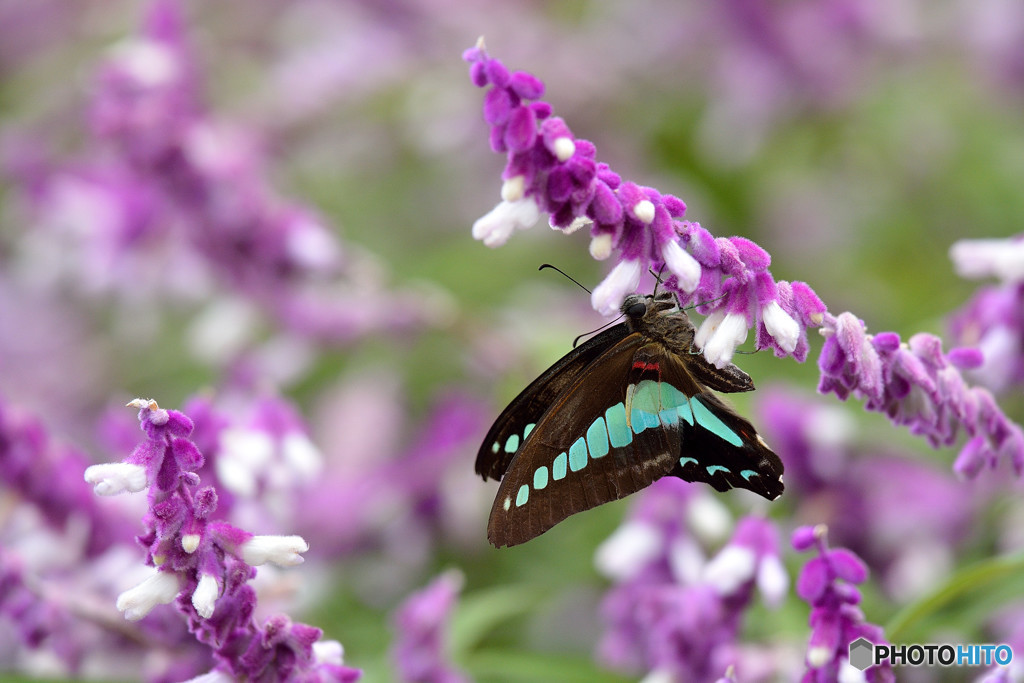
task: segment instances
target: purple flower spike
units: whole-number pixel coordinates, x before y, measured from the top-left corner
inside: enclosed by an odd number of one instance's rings
[[[848,661],[850,643],[862,637],[876,644],[886,644],[881,628],[866,622],[863,614],[859,608],[860,594],[856,586],[867,579],[867,569],[859,557],[845,549],[830,549],[827,544],[827,528],[823,525],[799,528],[793,533],[792,544],[799,552],[815,548],[818,555],[807,562],[800,574],[797,584],[797,594],[812,606],[809,621],[812,630],[806,657],[807,670],[802,680],[806,683],[815,683],[840,680],[864,680],[870,683],[893,682],[895,678],[889,664],[870,667],[861,674]]]
[[[394,619],[396,636],[392,651],[392,656],[401,681],[408,683],[467,683],[470,679],[451,665],[445,651],[449,621],[463,583],[463,576],[458,571],[448,571],[438,577],[428,586],[408,597],[397,610]]]
[[[147,563],[156,569],[145,581],[119,595],[116,606],[130,620],[142,620],[156,605],[174,603],[198,641],[210,647],[217,667],[201,679],[358,681],[360,671],[343,666],[341,645],[334,641],[320,641],[321,629],[293,622],[284,615],[273,616],[260,623],[254,618],[256,595],[249,583],[256,573],[255,566],[270,563],[288,567],[301,563],[308,544],[299,536],[257,536],[222,521],[210,521],[217,506],[217,494],[211,487],[199,488],[198,471],[205,459],[190,438],[193,420],[179,411],[161,409],[153,399],[136,399],[128,405],[138,409],[141,427],[148,437],[125,462],[91,466],[86,471],[86,479],[95,484],[97,492],[105,495],[148,488],[149,511],[142,521],[147,531],[137,539],[147,550]]]
[[[916,334],[904,345],[895,333],[868,334],[864,323],[848,312],[836,317],[827,315],[821,332],[826,338],[819,363],[821,372],[820,393],[834,393],[844,401],[849,394],[865,399],[865,409],[885,413],[895,424],[908,426],[912,433],[924,436],[935,448],[956,442],[962,428],[970,438],[960,453],[955,468],[960,475],[972,477],[987,465],[994,467],[1000,459],[1007,458],[1018,473],[1024,468],[1024,431],[1004,414],[986,389],[968,386],[957,367],[976,363],[976,353],[958,349],[944,355],[939,338],[929,334]]]
[[[491,248],[504,244],[515,230],[531,227],[547,212],[551,226],[568,234],[589,225],[591,237],[590,252],[594,259],[605,260],[618,250],[618,260],[605,280],[593,289],[592,306],[603,315],[615,315],[625,297],[637,289],[641,274],[649,268],[664,272],[664,286],[677,292],[684,303],[696,303],[708,317],[697,340],[708,360],[720,368],[727,364],[751,327],[757,328],[757,348],[772,348],[777,355],[807,358],[806,327],[821,324],[824,307],[806,284],[776,282],[768,271],[770,254],[746,238],[714,239],[704,228],[684,220],[686,206],[683,200],[622,179],[605,164],[597,161],[594,143],[574,137],[564,120],[550,116],[551,105],[535,100],[544,92],[540,80],[521,72],[510,78],[501,62],[488,56],[482,41],[462,55],[470,65],[470,78],[477,87],[491,87],[484,99],[483,116],[490,127],[491,148],[507,155],[500,203],[473,225],[472,236]]]

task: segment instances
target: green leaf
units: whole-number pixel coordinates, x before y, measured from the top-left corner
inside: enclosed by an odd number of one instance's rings
[[[463,595],[452,619],[450,642],[452,655],[455,659],[463,660],[468,652],[480,642],[494,629],[508,620],[530,612],[537,606],[543,597],[542,592],[534,587],[529,587],[521,586],[502,586]]]
[[[891,619],[885,630],[887,638],[893,643],[908,642],[917,629],[922,629],[925,622],[933,623],[941,612],[956,601],[969,596],[972,601],[979,600],[982,592],[994,591],[1003,588],[1007,579],[1018,581],[1024,569],[1024,552],[990,558],[961,569],[930,594],[907,606]]]

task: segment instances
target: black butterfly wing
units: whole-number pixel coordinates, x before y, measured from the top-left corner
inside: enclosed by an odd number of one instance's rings
[[[684,388],[661,391],[664,385],[659,381],[661,361],[670,357],[660,344],[646,343],[642,335],[633,333],[596,357],[550,405],[510,462],[495,499],[488,523],[488,539],[497,547],[520,544],[539,535],[571,515],[626,496],[650,485],[653,481],[672,472],[678,464],[681,440],[675,401],[701,389],[688,375],[679,380]]]
[[[574,349],[554,364],[521,392],[498,417],[485,438],[476,458],[475,471],[485,479],[501,480],[516,452],[536,426],[541,417],[558,398],[601,353],[628,336],[630,332],[626,324],[619,324],[597,335]]]
[[[784,488],[782,480],[783,465],[779,457],[770,449],[751,424],[709,391],[700,390],[689,397],[689,405],[680,411],[681,446],[678,462],[671,473],[687,481],[706,482],[719,491],[725,491],[731,488],[746,488],[772,501],[782,494]],[[689,368],[676,356],[663,359],[663,380],[676,386],[688,386]]]

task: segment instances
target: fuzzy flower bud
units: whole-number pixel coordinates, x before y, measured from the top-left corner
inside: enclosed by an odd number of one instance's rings
[[[301,536],[295,535],[288,536],[266,535],[259,535],[251,537],[238,548],[242,560],[251,566],[258,566],[269,562],[283,567],[301,564],[305,559],[299,554],[310,549],[308,544]]]
[[[603,315],[612,315],[618,311],[626,295],[635,291],[639,285],[642,268],[641,263],[637,260],[623,260],[616,265],[609,274],[594,290],[592,294],[592,307]]]
[[[503,201],[487,214],[477,220],[473,225],[472,232],[474,238],[482,241],[488,247],[497,247],[503,245],[517,228],[524,229],[531,227],[539,221],[540,211],[535,201],[530,196],[516,201]]]
[[[209,619],[213,614],[215,607],[215,603],[219,595],[219,590],[216,578],[209,574],[202,574],[194,591],[192,597],[192,603],[198,614],[205,619]]]
[[[771,301],[762,308],[762,318],[766,329],[784,351],[791,354],[794,350],[799,340],[800,328],[798,324],[780,305],[777,301]]]
[[[94,484],[95,493],[102,496],[111,496],[126,492],[138,492],[143,490],[147,487],[146,469],[139,465],[127,463],[103,463],[90,466],[84,471],[84,478],[87,483]]]
[[[136,621],[144,617],[158,604],[167,604],[172,602],[176,596],[180,588],[178,576],[172,572],[157,571],[138,585],[120,594],[117,599],[116,606],[119,611],[123,612],[126,619],[130,621]]]

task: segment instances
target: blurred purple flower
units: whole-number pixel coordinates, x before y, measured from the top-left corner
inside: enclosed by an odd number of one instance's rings
[[[972,299],[950,319],[952,334],[959,344],[978,348],[984,357],[981,365],[971,370],[971,375],[996,392],[1001,392],[1024,381],[1024,234],[1004,240],[961,240],[951,247],[950,254],[959,275],[964,278],[975,279],[994,277],[1001,279],[1001,284],[981,287]]]
[[[402,413],[399,395],[388,396],[387,382],[375,374],[366,381],[346,382],[353,394],[341,402],[324,402],[324,423],[343,432],[344,441],[325,444],[325,468],[315,483],[304,490],[295,527],[316,543],[316,557],[362,556],[376,559],[371,563],[357,563],[348,576],[358,592],[381,604],[405,594],[435,554],[437,545],[477,547],[480,537],[480,520],[489,505],[485,491],[474,485],[472,470],[465,468],[466,459],[474,453],[485,430],[488,417],[486,405],[472,396],[458,391],[442,392],[422,419],[411,423]],[[391,424],[391,428],[364,435],[368,424]]]
[[[394,616],[395,639],[392,646],[392,658],[400,681],[407,683],[467,683],[472,680],[453,666],[446,651],[450,618],[463,584],[463,576],[457,571],[451,570],[437,577],[426,587],[410,595],[399,607]]]
[[[656,482],[641,498],[630,517],[597,551],[597,567],[616,582],[604,599],[601,610],[608,629],[599,646],[598,657],[615,668],[637,669],[648,672],[651,680],[690,681],[713,681],[733,666],[740,679],[746,680],[747,663],[741,646],[736,642],[746,610],[751,606],[756,585],[767,602],[777,604],[786,594],[788,579],[780,560],[777,533],[772,525],[762,518],[747,517],[739,521],[729,542],[708,561],[700,544],[689,532],[688,518],[720,534],[722,525],[713,520],[723,514],[702,501],[715,500],[696,493],[683,481],[667,478]]]
[[[58,255],[66,270],[78,271],[89,287],[159,297],[206,294],[215,280],[271,316],[284,328],[306,338],[327,343],[346,343],[371,332],[412,330],[434,319],[444,305],[420,293],[387,293],[384,270],[372,256],[355,247],[344,247],[316,211],[279,197],[269,186],[259,135],[238,123],[217,119],[205,107],[195,51],[189,44],[178,0],[150,1],[140,33],[114,47],[96,76],[90,104],[91,146],[86,149],[93,159],[76,164],[52,164],[41,172],[33,165],[23,178],[43,223],[60,229],[71,240]]]
[[[881,628],[866,622],[863,614],[858,606],[862,596],[856,586],[867,579],[867,568],[855,554],[843,548],[830,549],[827,544],[827,529],[823,524],[815,527],[800,527],[793,533],[792,544],[797,551],[817,550],[818,555],[807,562],[801,571],[796,587],[797,595],[812,606],[809,622],[812,630],[806,657],[807,670],[802,680],[806,683],[828,683],[843,679],[847,669],[854,677],[860,674],[848,663],[849,644],[861,636],[876,644],[887,644]],[[891,668],[887,664],[871,667],[862,674],[868,683],[896,681]]]
[[[88,459],[81,453],[69,447],[54,442],[39,421],[20,412],[5,402],[0,401],[0,483],[16,493],[23,502],[33,505],[47,525],[60,532],[67,532],[72,525],[85,525],[82,552],[85,559],[95,558],[112,546],[130,535],[132,527],[128,521],[112,513],[111,508],[100,506],[78,474],[88,465]]]
[[[951,472],[935,463],[915,458],[885,444],[864,443],[851,416],[837,406],[779,388],[760,389],[757,398],[759,421],[765,440],[785,456],[787,486],[798,506],[794,517],[819,520],[827,525],[832,539],[857,553],[869,563],[890,596],[906,599],[931,589],[954,564],[959,547],[970,540],[970,530],[981,500],[987,497],[958,482]]]
[[[32,651],[46,645],[72,673],[79,671],[86,654],[87,643],[77,631],[78,625],[66,607],[41,595],[40,581],[31,579],[22,563],[15,555],[0,546],[0,615],[11,623],[21,645]],[[5,670],[12,662],[5,662]]]
[[[213,650],[217,673],[254,680],[299,679],[325,681],[356,681],[361,673],[342,664],[340,644],[333,641],[320,642],[321,630],[293,622],[282,614],[258,624],[253,615],[257,597],[249,582],[256,574],[255,566],[269,562],[283,567],[301,563],[308,544],[299,536],[257,536],[226,523],[211,520],[217,505],[217,494],[211,486],[200,488],[197,472],[204,458],[189,437],[194,427],[190,418],[177,411],[160,409],[154,401],[137,399],[130,404],[139,409],[139,420],[148,438],[123,462],[94,465],[86,469],[85,477],[102,496],[148,489],[149,510],[143,520],[146,532],[137,539],[147,550],[147,563],[157,569],[144,582],[118,596],[117,607],[130,621],[143,618],[157,605],[173,602],[185,617],[194,636]]]

